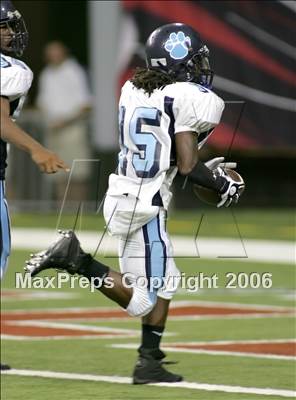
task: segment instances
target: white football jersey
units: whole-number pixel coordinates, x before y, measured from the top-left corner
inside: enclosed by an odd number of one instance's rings
[[[7,97],[10,103],[11,112],[11,116],[14,120],[17,118],[25,100],[26,95],[31,86],[33,78],[33,74],[30,68],[23,62],[17,59],[1,54],[1,96]]]
[[[162,205],[166,210],[171,197],[170,186],[177,172],[174,145],[174,135],[180,132],[191,131],[196,132],[199,148],[203,145],[211,133],[214,127],[219,123],[224,107],[224,101],[211,91],[197,84],[186,82],[178,82],[153,91],[150,96],[141,89],[137,89],[131,82],[127,80],[122,89],[119,105],[119,127],[120,147],[118,173],[110,175],[107,195],[118,196],[125,194],[130,194],[141,200],[142,204],[153,205]]]

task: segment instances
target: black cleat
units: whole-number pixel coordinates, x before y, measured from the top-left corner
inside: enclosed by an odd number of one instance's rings
[[[166,363],[162,361],[165,356],[159,349],[146,349],[140,348],[139,351],[140,355],[133,372],[133,384],[145,384],[163,382],[179,382],[183,380],[183,377],[180,375],[172,373],[166,370],[162,365]]]
[[[0,363],[0,367],[1,371],[6,370],[10,370],[11,368],[9,365]]]
[[[74,232],[69,230],[70,231],[58,231],[63,236],[60,238],[47,249],[36,254],[32,254],[30,260],[26,261],[25,271],[30,273],[32,277],[44,270],[52,268],[64,270],[73,275],[76,273],[81,273],[81,267],[92,260],[91,255],[87,254],[81,249],[79,241]]]

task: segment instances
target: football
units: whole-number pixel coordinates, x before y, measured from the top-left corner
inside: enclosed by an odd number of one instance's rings
[[[220,200],[220,196],[217,192],[212,189],[206,188],[202,186],[195,184],[193,186],[193,190],[195,194],[199,199],[205,203],[212,205],[217,206]],[[245,188],[245,184],[243,179],[239,173],[232,169],[226,168],[224,170],[226,174],[230,177],[235,181],[241,184],[243,184],[243,188],[241,189],[240,194],[242,194]]]

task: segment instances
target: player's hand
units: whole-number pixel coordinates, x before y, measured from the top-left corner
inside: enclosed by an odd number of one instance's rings
[[[69,172],[70,170],[68,166],[54,153],[42,147],[37,147],[39,148],[34,149],[31,154],[32,159],[37,165],[41,171],[45,173],[50,174],[58,172],[59,169]]]
[[[223,206],[225,207],[229,207],[231,203],[237,203],[244,189],[244,184],[236,182],[229,176],[225,173],[223,169],[219,167],[218,169],[219,171],[220,176],[224,176],[223,177],[226,181],[224,190],[221,194],[221,199],[217,206],[219,208]]]
[[[205,162],[205,164],[209,169],[218,174],[219,174],[220,171],[217,169],[221,168],[225,168],[234,169],[237,167],[237,163],[235,162],[224,162],[224,157],[217,157],[215,158],[214,158]]]
[[[206,162],[205,161],[205,165],[208,166],[206,167],[213,171],[217,169],[220,163],[222,163],[224,161],[224,157],[217,157],[212,159],[211,159]]]

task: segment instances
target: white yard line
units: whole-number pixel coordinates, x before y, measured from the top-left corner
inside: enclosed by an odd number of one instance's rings
[[[82,324],[76,324],[57,322],[44,321],[30,320],[25,320],[23,321],[8,321],[4,322],[8,325],[25,326],[31,326],[45,328],[70,329],[68,330],[85,331],[98,332],[115,333],[136,336],[140,336],[140,330],[124,329],[115,328],[104,326],[97,326]]]
[[[264,313],[244,314],[236,314],[224,315],[220,314],[212,315],[206,315],[196,316],[192,315],[176,316],[169,316],[170,321],[186,321],[186,320],[190,321],[196,320],[200,321],[207,320],[225,320],[248,319],[258,319],[281,318],[291,318],[295,316],[295,313],[291,312],[292,313],[274,313],[268,314]]]
[[[140,330],[132,329],[112,328],[114,327],[102,326],[103,325],[98,326],[83,324],[79,324],[75,322],[76,323],[66,323],[58,321],[57,322],[49,320],[43,321],[35,320],[13,320],[3,322],[7,325],[36,327],[47,328],[52,328],[73,330],[80,331],[99,332],[113,333],[115,337],[120,337],[119,334],[122,334],[128,336],[140,336],[141,332]],[[176,336],[178,334],[174,332],[165,332],[163,336],[166,337]],[[81,321],[83,322],[85,321],[92,322],[94,321],[91,319],[86,319]],[[119,336],[115,336],[116,333]]]
[[[29,300],[47,300],[51,299],[58,300],[70,300],[81,297],[76,293],[64,292],[60,290],[58,291],[40,290],[40,291],[13,289],[1,289],[1,298],[5,297],[5,302],[20,300],[18,301]]]
[[[103,339],[114,339],[116,340],[120,338],[126,338],[126,336],[116,335],[112,334],[100,335],[95,335],[97,334],[92,335],[70,336],[72,335],[62,336],[57,335],[51,336],[18,336],[5,334],[1,334],[1,340],[23,341],[41,341],[62,340],[72,340],[70,341],[77,340],[85,340],[96,339],[94,340]]]
[[[213,308],[211,307],[218,308],[229,308],[250,309],[256,309],[264,311],[292,311],[294,310],[294,307],[289,307],[273,305],[253,304],[233,302],[223,302],[196,300],[177,300],[170,303],[170,308],[175,308],[187,306],[191,307],[199,306]]]
[[[264,311],[264,310],[278,312],[284,311],[289,312],[294,312],[294,307],[279,306],[275,305],[252,304],[233,302],[214,301],[188,300],[176,300],[171,302],[170,309],[175,309],[181,307],[194,307],[196,306],[213,308],[228,308],[251,309],[256,309]],[[39,314],[41,312],[45,314],[54,312],[55,313],[67,313],[71,318],[71,313],[84,312],[108,312],[113,313],[111,312],[121,310],[117,307],[113,307],[103,306],[101,307],[78,307],[50,308],[42,309],[44,308],[28,309],[20,309],[8,310],[5,312],[9,314],[18,313],[23,313],[27,314],[29,312],[30,314],[37,313]]]
[[[296,343],[296,339],[292,338],[287,338],[289,339],[273,339],[243,340],[228,340],[206,341],[177,342],[173,343],[174,342],[167,343],[167,345],[204,345],[215,344],[219,345],[238,344],[263,344],[268,343],[266,344],[273,343]]]
[[[289,390],[266,388],[242,387],[238,386],[222,385],[211,384],[182,381],[184,382],[172,383],[162,383],[152,384],[150,385],[173,388],[188,389],[210,391],[216,391],[229,393],[250,394],[270,396],[276,396],[290,398],[295,398],[296,392]],[[1,371],[1,374],[10,375],[48,378],[59,379],[78,380],[98,382],[116,383],[125,384],[131,384],[131,378],[127,377],[113,376],[96,375],[84,374],[68,373],[48,371],[24,370],[11,369],[7,371]]]
[[[295,343],[296,339],[263,339],[259,340],[236,340],[214,341],[205,341],[183,342],[177,342],[163,343],[162,345],[165,350],[173,352],[188,353],[198,354],[217,355],[235,356],[244,357],[259,358],[287,360],[296,360],[296,356],[291,356],[270,354],[256,353],[233,351],[222,350],[220,351],[215,349],[211,350],[207,349],[181,348],[182,345],[186,346],[191,345],[201,346],[216,345],[230,345],[235,344],[239,345],[250,344],[254,344],[285,343]],[[123,344],[115,344],[107,345],[107,347],[126,349],[137,349],[137,344],[133,343],[127,343]]]
[[[242,242],[239,238],[235,239],[207,238],[196,238],[189,236],[171,236],[173,244],[175,257],[192,257],[196,259],[202,258],[219,259],[230,259],[242,261],[271,262],[278,263],[291,264],[295,264],[295,247],[293,242],[285,241],[273,241],[246,239]],[[47,248],[57,237],[56,231],[49,229],[20,228],[12,228],[12,241],[14,249],[39,250]],[[82,231],[78,235],[84,249],[91,252],[95,250],[103,234],[102,232]],[[118,246],[116,238],[105,235],[103,239],[98,254],[107,256],[111,254],[117,254]]]
[[[279,313],[266,314],[264,313],[258,313],[254,314],[244,314],[222,315],[213,315],[205,316],[207,315],[196,316],[192,315],[176,316],[170,316],[170,321],[193,321],[228,320],[236,320],[259,319],[267,319],[276,318],[274,319],[283,318],[292,318],[296,315],[292,313],[287,314]],[[95,323],[108,322],[130,322],[134,320],[129,317],[114,317],[110,318],[102,317],[103,318],[98,317],[94,318],[90,317],[75,319],[75,322],[91,322]],[[62,319],[65,321],[73,321],[73,318],[69,317],[66,317]],[[49,318],[48,321],[53,320],[53,318]],[[8,323],[15,325],[15,322]],[[25,325],[20,323],[16,323],[19,325]]]
[[[8,314],[14,314],[23,313],[25,314],[30,313],[30,315],[36,313],[38,314],[43,313],[41,314],[59,313],[63,314],[65,312],[71,316],[71,313],[77,314],[75,313],[80,312],[94,312],[98,311],[107,312],[117,311],[120,309],[117,307],[106,307],[102,306],[104,307],[70,307],[56,308],[58,307],[46,308],[24,309],[20,309],[8,310],[4,311]]]
[[[296,357],[294,356],[277,355],[269,354],[255,353],[230,351],[220,350],[222,351],[216,350],[196,349],[192,349],[172,347],[168,345],[162,345],[163,349],[167,351],[180,353],[201,354],[217,356],[232,356],[252,358],[262,359],[283,360],[295,361]],[[133,344],[112,344],[106,346],[108,347],[124,349],[137,349],[139,345]],[[214,344],[212,342],[208,344]]]
[[[225,309],[230,308],[238,308],[244,310],[259,310],[255,313],[239,313],[224,315],[226,314],[192,315],[171,315],[170,320],[175,321],[198,320],[225,320],[271,318],[289,318],[294,317],[295,311],[293,307],[288,307],[252,304],[230,303],[203,301],[173,301],[171,304],[171,309],[177,309],[180,307],[196,307]],[[81,322],[122,321],[132,321],[133,319],[126,314],[126,316],[112,316],[112,311],[118,311],[118,308],[112,307],[88,308],[90,307],[83,308],[77,307],[75,308],[60,308],[38,309],[30,309],[29,312],[33,321],[35,313],[39,314],[41,310],[44,315],[49,315],[47,320],[54,320],[54,317],[49,316],[52,313],[62,314],[60,313],[68,313],[63,319],[65,321],[73,321],[73,315],[76,323]],[[109,312],[108,319],[104,316],[84,317],[83,314],[88,312]],[[29,310],[19,309],[6,311],[6,315],[10,315],[22,313],[27,314]],[[269,313],[265,313],[262,311],[272,311]],[[22,321],[20,324],[25,325]],[[77,313],[81,313],[81,315],[77,315]]]
[[[276,355],[269,354],[251,353],[242,352],[226,351],[206,350],[200,349],[178,349],[170,347],[165,347],[165,350],[174,352],[187,353],[203,354],[207,355],[222,356],[230,356],[243,357],[261,359],[283,360],[292,361],[296,361],[296,357],[294,356]]]

